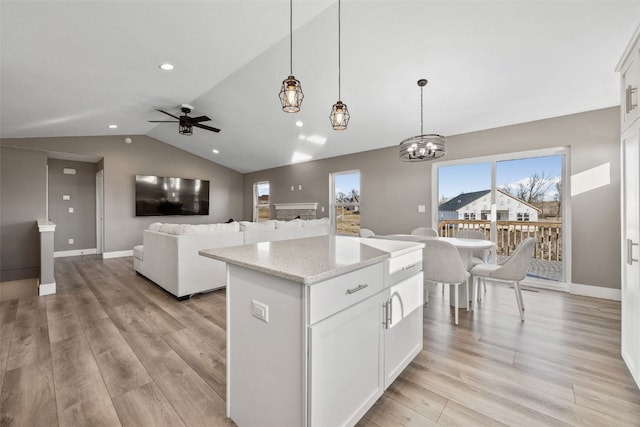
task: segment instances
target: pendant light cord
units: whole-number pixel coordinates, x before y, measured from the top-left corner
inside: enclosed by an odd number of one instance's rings
[[[341,100],[341,2],[342,1],[338,0],[338,64],[339,68],[338,72],[339,98],[338,100]]]
[[[422,135],[424,134],[423,129],[423,87],[420,88],[421,92],[421,129],[420,134]]]
[[[292,35],[292,4],[293,0],[290,0],[290,75],[293,75],[292,68],[292,52],[293,48]]]

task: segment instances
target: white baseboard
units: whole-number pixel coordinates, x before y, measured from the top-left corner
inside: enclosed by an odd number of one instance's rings
[[[39,285],[39,296],[43,296],[53,294],[57,293],[56,292],[56,283],[55,281],[51,283],[42,284],[41,282]]]
[[[54,258],[64,257],[75,256],[88,255],[93,254],[97,254],[97,249],[95,248],[91,248],[93,249],[81,249],[77,250],[61,251],[55,251],[54,254]]]
[[[584,296],[593,297],[617,301],[621,301],[621,290],[619,289],[609,288],[596,286],[571,283],[569,291],[572,294]]]
[[[133,250],[127,250],[123,251],[105,252],[102,254],[102,258],[105,259],[115,258],[133,256]]]

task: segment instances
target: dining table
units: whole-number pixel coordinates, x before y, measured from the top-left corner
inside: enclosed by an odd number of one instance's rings
[[[392,234],[388,235],[377,235],[376,238],[380,238],[394,240],[417,241],[432,240],[436,239],[447,242],[453,245],[458,251],[467,271],[471,270],[473,266],[473,253],[480,250],[490,250],[490,255],[486,261],[490,263],[496,263],[496,258],[495,243],[489,240],[451,237],[442,237],[424,236],[405,234]],[[468,295],[466,287],[460,287],[458,294],[458,307],[467,307],[466,299],[471,300],[473,295]],[[450,286],[450,306],[455,307],[455,295],[454,288]],[[472,282],[469,287],[472,294]],[[428,262],[428,260],[423,260],[423,262]]]

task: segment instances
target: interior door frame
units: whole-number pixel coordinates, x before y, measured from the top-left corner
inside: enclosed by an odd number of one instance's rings
[[[100,169],[96,174],[96,254],[104,254],[104,169]]]

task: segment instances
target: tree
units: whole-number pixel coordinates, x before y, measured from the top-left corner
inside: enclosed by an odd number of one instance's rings
[[[545,195],[553,183],[543,170],[540,174],[535,173],[528,178],[518,183],[518,187],[514,189],[508,186],[503,186],[502,190],[530,204],[543,202]]]
[[[555,185],[556,193],[554,196],[554,200],[556,201],[557,205],[557,215],[559,216],[561,215],[561,211],[562,191],[562,185],[561,181],[557,181]]]

